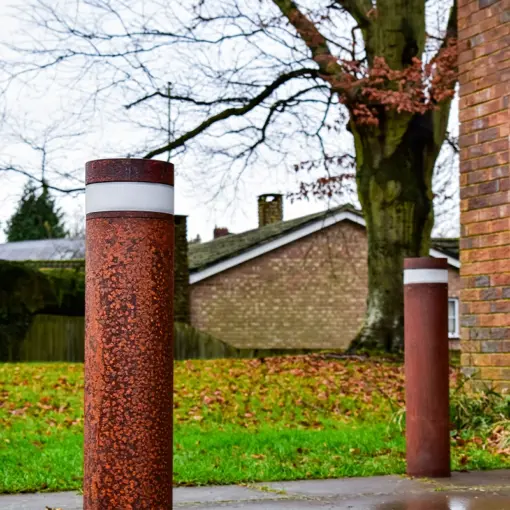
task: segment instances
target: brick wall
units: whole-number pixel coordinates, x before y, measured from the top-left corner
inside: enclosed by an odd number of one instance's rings
[[[460,169],[461,199],[461,275],[462,281],[461,302],[462,324],[461,333],[462,365],[465,373],[473,377],[475,387],[488,384],[500,389],[510,386],[510,190],[509,154],[510,40],[510,0],[460,0],[458,13],[460,92],[460,134],[461,156]]]
[[[367,243],[365,229],[348,221],[338,224],[199,282],[191,286],[191,315],[192,325],[239,348],[276,349],[286,348],[293,349],[346,348],[358,330],[364,315],[367,291]],[[459,297],[459,278],[457,270],[451,269],[450,274],[451,296]]]

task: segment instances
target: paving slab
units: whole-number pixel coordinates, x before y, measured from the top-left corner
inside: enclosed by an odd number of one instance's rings
[[[464,486],[491,487],[505,486],[510,488],[510,470],[493,470],[491,471],[461,472],[453,472],[451,478],[436,479],[433,483],[445,487],[460,487]]]
[[[284,491],[289,495],[296,495],[316,497],[316,496],[325,497],[344,496],[348,497],[359,496],[367,494],[374,495],[408,493],[414,491],[423,491],[423,484],[417,481],[399,476],[378,476],[380,477],[360,478],[353,478],[318,480],[308,480],[296,482],[275,482],[259,485],[266,486],[274,490]]]
[[[186,506],[187,510],[298,510],[306,509],[331,510],[510,510],[510,492],[503,494],[478,494],[458,492],[453,494],[445,493],[429,493],[419,495],[391,495],[365,496],[347,499],[334,497],[330,498],[314,498],[298,500],[291,499],[274,501],[268,507],[268,502],[252,501],[238,502],[208,505],[196,505]]]
[[[488,472],[454,473],[451,479],[437,479],[413,480],[397,476],[324,480],[261,483],[250,485],[241,485],[206,487],[187,487],[174,489],[174,508],[192,510],[299,510],[303,509],[370,510],[510,510],[510,471],[501,470]],[[0,496],[0,510],[43,510],[47,509],[83,510],[82,497],[77,492],[9,495]]]
[[[268,500],[280,499],[286,496],[273,492],[266,491],[256,488],[251,488],[244,486],[232,485],[234,486],[191,487],[178,488],[174,489],[174,504],[179,505],[199,502],[203,504],[232,501]]]
[[[59,493],[45,493],[27,494],[5,495],[0,496],[0,510],[45,510],[45,508],[60,508],[63,510],[83,510],[82,496],[75,492],[61,492]]]

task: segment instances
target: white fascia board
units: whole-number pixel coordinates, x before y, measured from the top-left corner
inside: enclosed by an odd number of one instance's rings
[[[309,224],[272,241],[259,245],[243,253],[220,262],[190,275],[190,284],[193,284],[257,257],[316,232],[333,225],[344,220],[349,220],[360,225],[365,226],[364,219],[350,212],[338,212],[338,213],[316,221]]]
[[[361,226],[366,227],[365,220],[356,214],[344,211],[329,216],[323,219],[318,220],[281,237],[250,249],[243,253],[212,265],[211,266],[190,275],[190,283],[191,285],[255,258],[283,246],[345,220],[348,220]],[[433,257],[445,257],[445,255],[436,250],[431,250],[429,254]],[[451,257],[448,257],[448,263],[455,267],[460,267],[460,263]]]
[[[449,256],[436,249],[431,249],[430,252],[430,256],[436,258],[446,258],[449,265],[458,269],[461,267],[460,261],[459,260]]]

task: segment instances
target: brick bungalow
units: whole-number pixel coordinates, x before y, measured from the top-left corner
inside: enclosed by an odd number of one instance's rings
[[[239,234],[229,234],[226,229],[216,229],[216,239],[206,243],[189,245],[189,253],[191,325],[238,348],[269,349],[291,349],[346,348],[357,332],[363,318],[367,294],[367,241],[364,220],[360,212],[349,205],[283,222],[283,200],[281,195],[263,195],[258,198],[259,216],[259,228]],[[459,333],[459,295],[460,291],[458,239],[435,239],[430,254],[435,257],[447,257],[449,264],[449,305],[451,347],[456,349]]]
[[[259,228],[238,234],[230,234],[227,229],[215,229],[215,240],[202,244],[187,243],[186,216],[175,216],[175,321],[194,325],[199,330],[238,348],[261,350],[345,348],[356,334],[364,315],[367,292],[367,241],[363,217],[357,209],[345,206],[283,222],[283,199],[281,195],[264,195],[258,198]],[[0,244],[0,259],[31,261],[38,267],[83,267],[84,240],[53,239]],[[450,265],[450,297],[449,306],[451,348],[457,348],[459,332],[459,295],[460,289],[458,239],[434,239],[431,256],[447,257]]]

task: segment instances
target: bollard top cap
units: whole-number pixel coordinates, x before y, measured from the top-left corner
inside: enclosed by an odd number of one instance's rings
[[[415,269],[448,269],[448,258],[422,257],[418,258],[408,258],[404,259],[404,270]]]
[[[162,184],[174,186],[174,167],[172,163],[155,160],[143,159],[133,159],[126,158],[122,159],[103,159],[86,162],[86,185],[98,183],[113,182],[141,182]]]

